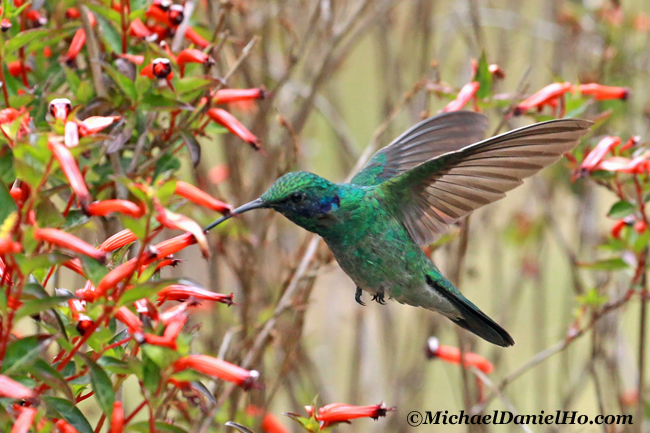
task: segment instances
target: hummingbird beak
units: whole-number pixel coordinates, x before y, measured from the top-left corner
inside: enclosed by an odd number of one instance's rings
[[[207,226],[204,230],[205,233],[209,232],[213,228],[232,217],[254,209],[264,208],[267,207],[267,203],[260,198],[252,201],[237,208],[228,214],[227,214],[216,220]]]

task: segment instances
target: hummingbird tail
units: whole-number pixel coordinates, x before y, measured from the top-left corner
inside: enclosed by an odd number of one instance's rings
[[[514,346],[515,342],[508,332],[490,318],[471,302],[458,292],[438,286],[428,275],[426,279],[430,287],[446,298],[458,311],[459,315],[455,317],[448,317],[458,325],[489,342],[502,347]]]

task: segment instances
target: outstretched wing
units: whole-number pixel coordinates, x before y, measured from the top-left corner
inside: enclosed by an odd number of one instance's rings
[[[560,159],[563,154],[571,150],[592,125],[590,121],[571,119],[561,119],[536,124],[513,130],[427,161],[383,183],[380,187],[383,194],[390,197],[412,237],[421,245],[431,243],[452,223],[482,206],[504,197],[506,192],[521,184],[522,180]]]
[[[390,144],[376,153],[372,158],[351,181],[352,184],[367,186],[377,185],[426,161],[444,154],[458,150],[483,139],[488,125],[487,119],[484,115],[467,111],[457,111],[443,114],[424,120],[402,134]]]

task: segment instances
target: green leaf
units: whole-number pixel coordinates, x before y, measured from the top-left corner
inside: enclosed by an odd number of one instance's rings
[[[92,85],[87,81],[82,81],[79,85],[77,90],[75,93],[76,98],[78,103],[82,104],[86,104],[90,102],[94,96],[94,91]]]
[[[88,421],[81,412],[74,404],[67,400],[59,397],[44,396],[43,399],[49,408],[58,414],[62,418],[66,420],[70,424],[80,433],[93,433],[93,429]]]
[[[201,154],[201,149],[200,145],[194,135],[186,131],[180,131],[180,134],[183,139],[185,146],[188,150],[190,155],[193,167],[196,168],[200,162]]]
[[[62,392],[68,400],[74,400],[74,395],[68,383],[64,378],[59,371],[52,367],[49,363],[42,359],[38,359],[30,369],[30,373],[37,379],[43,382],[54,390]]]
[[[155,431],[161,433],[187,433],[187,431],[177,426],[159,421],[155,421]],[[140,422],[134,423],[127,427],[127,431],[132,431],[140,433],[149,433],[150,431],[149,425],[148,421],[144,421]]]
[[[156,392],[160,383],[161,379],[160,369],[158,366],[149,356],[143,356],[142,379],[145,388],[152,394]],[[147,355],[146,351],[143,352]]]
[[[98,402],[101,409],[107,416],[110,419],[112,412],[115,399],[115,394],[113,390],[113,385],[109,377],[103,369],[94,361],[89,357],[85,355],[80,355],[81,357],[89,368],[91,383],[94,393],[94,395]]]
[[[59,265],[71,259],[71,257],[58,252],[53,252],[36,255],[37,256],[26,256],[22,254],[18,254],[14,255],[21,271],[24,275],[28,275],[40,269],[44,269],[53,266]]]
[[[38,38],[42,38],[50,33],[50,30],[44,28],[42,29],[37,29],[22,31],[12,38],[5,42],[5,52],[11,53],[17,50],[32,41]]]
[[[90,10],[97,13],[100,17],[111,22],[116,25],[120,25],[121,21],[121,17],[120,12],[116,11],[111,8],[104,5],[100,5],[94,4],[89,2],[87,5]]]
[[[156,163],[154,174],[154,180],[161,174],[168,172],[174,172],[180,169],[181,165],[181,161],[169,152],[163,155]]]
[[[82,266],[86,275],[96,287],[103,278],[110,270],[103,264],[93,258],[82,255],[80,258],[82,263]]]
[[[607,271],[625,269],[630,268],[628,264],[620,258],[611,258],[589,263],[580,263],[579,266],[583,268],[597,270],[609,270]]]
[[[485,52],[483,52],[480,59],[479,59],[476,76],[473,80],[479,82],[480,86],[477,92],[477,96],[479,99],[483,99],[489,96],[491,92],[492,88],[492,75],[489,70],[489,66],[487,62]]]
[[[12,150],[8,150],[4,155],[0,156],[0,179],[3,183],[7,184],[13,182],[16,177],[13,164],[14,160]],[[4,208],[0,203],[0,209]]]
[[[63,228],[67,230],[81,226],[87,223],[90,219],[82,210],[72,209],[65,218],[65,222]]]
[[[8,189],[5,184],[0,182],[0,226],[11,213],[17,210],[16,204],[10,194]]]
[[[629,202],[622,200],[614,203],[607,214],[609,218],[618,219],[628,216],[636,211],[636,206]]]
[[[37,222],[40,227],[61,227],[66,220],[49,198],[43,196],[36,206],[36,218]]]
[[[102,356],[97,362],[100,366],[109,371],[113,373],[120,374],[131,374],[134,372],[132,368],[128,363],[118,359],[108,356]]]
[[[70,296],[54,296],[48,298],[25,301],[23,305],[20,307],[16,313],[16,320],[27,316],[31,316],[40,312],[54,307],[68,300],[74,298]]]
[[[145,111],[163,110],[176,109],[186,109],[184,110],[192,109],[192,107],[179,101],[164,97],[164,96],[152,93],[149,93],[144,95],[141,102],[141,108]]]
[[[98,24],[100,28],[99,36],[106,44],[110,49],[110,51],[117,53],[121,53],[121,35],[111,23],[103,17],[97,16]],[[111,12],[115,12],[117,15],[117,12],[110,9]],[[107,8],[101,8],[104,9],[109,9]]]
[[[125,95],[132,101],[137,101],[137,91],[134,82],[129,79],[129,78],[122,74],[110,65],[104,63],[104,68],[108,74],[118,86]]]
[[[604,305],[608,300],[607,296],[599,294],[595,288],[591,288],[586,294],[577,297],[578,301],[582,304],[594,307],[598,307]]]
[[[141,347],[148,359],[152,360],[157,366],[161,368],[165,368],[178,359],[180,355],[175,351],[166,347],[152,345],[148,344],[141,345]]]
[[[23,371],[29,367],[37,359],[42,356],[44,351],[55,338],[55,336],[50,336],[45,338],[41,336],[34,335],[17,340],[12,342],[8,345],[5,357],[3,361],[1,370],[3,374],[8,375],[15,372]]]
[[[181,94],[193,91],[201,90],[203,88],[208,88],[213,85],[214,80],[204,78],[196,76],[192,76],[188,77],[185,77],[177,81],[174,86],[179,95]]]

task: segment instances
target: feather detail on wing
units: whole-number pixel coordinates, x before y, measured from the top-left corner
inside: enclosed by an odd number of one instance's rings
[[[482,114],[466,111],[459,111],[442,114],[425,120],[417,124],[402,134],[390,144],[377,152],[358,174],[351,180],[352,184],[367,186],[378,185],[386,180],[435,157],[458,150],[483,139],[488,125],[487,118]]]
[[[431,243],[454,222],[482,206],[504,197],[506,192],[521,184],[523,180],[560,159],[563,154],[573,149],[592,124],[589,120],[561,119],[536,124],[513,130],[423,162],[415,167],[384,182],[380,188],[397,203],[397,211],[401,213],[403,222],[416,242],[422,245]]]

